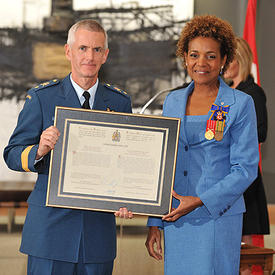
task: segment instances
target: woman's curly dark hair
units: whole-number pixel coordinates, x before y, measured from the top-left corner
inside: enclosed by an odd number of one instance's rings
[[[177,44],[177,56],[183,58],[183,64],[185,67],[185,60],[184,53],[188,53],[188,46],[190,41],[195,38],[200,37],[209,37],[214,39],[220,43],[220,49],[221,57],[227,56],[226,62],[223,69],[223,73],[227,69],[228,65],[233,61],[235,54],[236,46],[236,42],[234,33],[231,25],[227,22],[215,16],[209,15],[205,15],[201,16],[196,16],[188,22],[187,22],[182,31],[179,40]]]

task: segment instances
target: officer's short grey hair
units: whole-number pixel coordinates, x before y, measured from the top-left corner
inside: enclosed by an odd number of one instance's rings
[[[74,43],[75,39],[75,33],[79,28],[84,29],[91,31],[97,32],[101,32],[105,35],[105,39],[104,48],[107,49],[108,47],[108,37],[106,32],[102,26],[101,25],[101,24],[94,20],[90,19],[85,19],[77,22],[73,25],[71,27],[68,32],[67,44],[70,46]]]

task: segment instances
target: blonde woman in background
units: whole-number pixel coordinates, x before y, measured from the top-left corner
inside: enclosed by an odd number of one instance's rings
[[[253,98],[255,106],[257,118],[258,142],[262,143],[266,140],[267,132],[267,120],[266,97],[263,89],[256,84],[251,73],[253,58],[252,52],[247,42],[241,38],[236,38],[237,45],[236,54],[234,60],[229,66],[224,75],[227,81],[231,82],[231,87],[242,91],[249,95]],[[252,234],[269,234],[270,232],[266,198],[260,170],[258,166],[258,175],[255,181],[249,187],[244,194],[245,203],[246,207],[246,211],[243,216],[243,241],[248,244],[253,244],[252,239]],[[241,274],[252,274],[248,270]]]

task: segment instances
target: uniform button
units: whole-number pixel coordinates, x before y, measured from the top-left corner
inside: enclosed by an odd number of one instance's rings
[[[223,212],[220,212],[219,215],[222,216],[223,214]]]
[[[230,205],[228,205],[227,208],[228,211],[230,209]]]
[[[185,147],[185,151],[188,151],[188,146],[186,145]]]
[[[184,176],[187,176],[187,171],[185,170],[184,172]]]

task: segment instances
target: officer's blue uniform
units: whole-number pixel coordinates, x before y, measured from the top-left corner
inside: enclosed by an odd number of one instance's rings
[[[43,258],[76,263],[79,257],[80,245],[83,249],[81,252],[84,263],[101,263],[113,261],[116,255],[116,237],[115,218],[113,213],[109,213],[92,211],[46,207],[45,203],[47,188],[49,165],[49,154],[45,156],[42,160],[35,165],[35,158],[38,147],[41,132],[53,124],[56,105],[58,106],[81,108],[79,99],[70,81],[70,76],[67,77],[61,81],[55,80],[41,84],[33,89],[29,90],[25,104],[19,116],[17,125],[4,152],[4,158],[9,168],[18,171],[27,171],[38,172],[38,177],[34,188],[28,200],[29,207],[23,230],[20,251],[29,255]],[[111,86],[99,84],[96,93],[93,109],[100,110],[106,110],[132,113],[130,97],[124,92]]]

